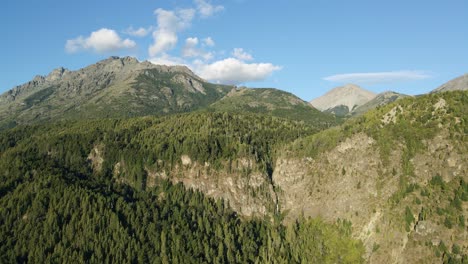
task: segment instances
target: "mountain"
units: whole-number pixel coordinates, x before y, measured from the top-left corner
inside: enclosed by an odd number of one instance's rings
[[[61,68],[54,70],[47,76],[38,76],[28,83],[16,87],[0,96],[0,127],[7,127],[19,124],[54,120],[111,117],[125,117],[175,113],[190,111],[204,107],[223,97],[231,90],[233,86],[217,85],[209,83],[198,77],[185,66],[172,66],[154,65],[147,61],[141,62],[131,57],[111,57],[97,63],[76,71],[71,71]]]
[[[4,260],[43,262],[50,260],[93,259],[129,260],[168,259],[185,262],[223,259],[227,262],[294,263],[361,263],[364,259],[371,263],[411,263],[456,262],[467,258],[466,226],[468,195],[468,145],[467,140],[468,90],[404,98],[347,121],[343,125],[316,133],[317,129],[306,122],[249,113],[209,112],[195,112],[157,117],[153,116],[124,119],[71,120],[17,127],[0,131],[0,231],[6,242],[0,245],[0,255]],[[139,254],[120,254],[116,248],[131,248]]]
[[[206,109],[210,111],[244,113],[261,113],[294,120],[308,122],[316,126],[329,127],[336,124],[336,119],[333,115],[322,112],[316,109],[306,102],[294,95],[290,93],[276,89],[270,88],[241,88],[234,89],[224,97],[211,105]]]
[[[298,140],[278,152],[272,177],[279,194],[278,199],[281,211],[289,212],[286,221],[294,221],[298,216],[322,217],[328,221],[346,219],[352,222],[355,237],[362,240],[366,248],[366,259],[371,263],[460,263],[467,258],[467,243],[468,169],[468,91],[454,91],[401,99],[348,121],[339,128],[333,128]]]
[[[0,245],[0,258],[6,262],[78,262],[237,263],[392,263],[462,263],[468,259],[467,225],[468,211],[468,91],[452,91],[404,98],[387,103],[400,95],[385,93],[366,101],[372,109],[335,127],[326,128],[334,122],[329,114],[320,113],[295,96],[275,89],[245,89],[207,83],[184,67],[159,66],[129,58],[111,58],[77,71],[59,68],[47,76],[39,77],[2,95],[0,105],[1,123],[15,127],[0,129],[0,236],[5,239]],[[338,106],[356,111],[360,90],[348,86],[350,97]],[[333,98],[340,100],[339,90]]]
[[[447,91],[462,90],[468,90],[468,73],[467,73],[444,84],[430,92],[432,93],[443,92]]]
[[[408,95],[406,95],[398,93],[392,91],[388,91],[376,95],[373,99],[362,105],[354,109],[350,114],[353,115],[361,115],[375,108],[383,106],[402,98],[408,97]]]
[[[348,84],[343,86],[337,87],[329,91],[325,94],[311,101],[310,100],[310,104],[316,108],[322,111],[332,113],[338,116],[344,116],[353,111],[357,107],[362,105],[373,99],[377,95],[373,93],[353,84]]]

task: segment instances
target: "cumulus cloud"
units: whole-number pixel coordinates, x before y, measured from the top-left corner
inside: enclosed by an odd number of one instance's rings
[[[246,63],[235,58],[228,58],[208,64],[196,66],[195,70],[202,78],[219,83],[236,84],[247,82],[260,81],[270,76],[273,72],[281,69],[281,67],[268,63]]]
[[[234,48],[232,55],[236,58],[242,61],[248,61],[253,60],[253,59],[252,55],[246,52],[241,48]]]
[[[206,61],[207,60],[211,60],[213,57],[213,53],[204,50],[198,47],[199,42],[198,38],[194,37],[196,38],[187,38],[184,46],[182,50],[182,56],[188,58],[201,58]]]
[[[204,0],[194,0],[196,7],[192,8],[171,10],[167,10],[160,8],[156,9],[154,12],[157,18],[157,25],[153,32],[152,31],[153,43],[148,47],[149,56],[152,58],[162,55],[175,48],[178,42],[178,33],[183,30],[191,26],[192,22],[196,15],[202,18],[206,18],[224,9],[224,7],[219,5],[215,6]],[[192,48],[186,45],[184,49],[187,56],[203,56],[207,59],[210,59],[211,53]],[[202,45],[210,47],[214,46],[214,42],[210,37],[203,39]],[[138,33],[144,34],[144,28],[140,28]]]
[[[124,49],[128,49],[136,47],[136,43],[132,40],[128,39],[123,39],[113,30],[105,28],[100,29],[100,30],[92,32],[89,37],[80,36],[74,39],[68,40],[67,41],[65,46],[65,50],[70,53],[74,53],[83,50],[91,50],[98,53],[102,53]]]
[[[211,37],[208,37],[203,39],[203,44],[206,46],[211,47],[215,46],[215,42],[214,41]]]
[[[418,80],[426,79],[431,77],[430,75],[422,71],[391,71],[389,72],[382,72],[360,73],[354,73],[340,74],[324,77],[323,79],[328,81],[344,83],[371,84],[385,84],[398,82]]]
[[[185,45],[182,50],[182,56],[185,57],[194,57],[198,56],[198,51],[196,48],[198,44],[198,38],[194,37],[196,38],[187,38],[185,44]]]
[[[154,11],[157,17],[157,29],[152,33],[153,39],[153,43],[148,49],[150,57],[154,57],[158,55],[166,52],[172,49],[176,46],[178,40],[177,33],[182,30],[190,26],[192,20],[193,20],[195,13],[195,9],[182,9],[174,11],[166,10],[159,8]]]
[[[268,63],[252,63],[253,56],[241,48],[235,48],[232,52],[232,57],[228,58],[218,58],[214,60],[217,53],[212,49],[215,45],[215,41],[210,37],[203,38],[193,37],[186,38],[178,56],[173,56],[172,52],[177,46],[179,40],[178,36],[180,32],[190,27],[195,18],[206,18],[224,10],[224,6],[211,4],[209,0],[194,0],[195,7],[186,9],[167,10],[159,8],[154,11],[157,22],[156,26],[149,30],[142,28],[135,29],[129,28],[126,33],[136,36],[143,36],[149,33],[146,31],[152,31],[153,43],[148,47],[149,57],[149,61],[154,64],[171,65],[184,65],[190,68],[197,74],[203,78],[211,81],[221,83],[236,84],[263,80],[272,74],[273,72],[281,69],[281,67]]]
[[[137,37],[144,37],[148,35],[152,28],[151,27],[147,28],[139,27],[141,28],[135,29],[133,27],[129,27],[123,32],[126,34]]]
[[[212,16],[217,13],[225,9],[224,8],[224,7],[220,5],[217,5],[215,6],[204,0],[195,0],[195,2],[197,9],[198,12],[202,18],[206,18]]]
[[[153,36],[154,42],[149,48],[149,54],[152,58],[153,57],[159,54],[164,53],[169,50],[172,49],[176,46],[178,39],[177,34],[173,32],[167,31],[162,31],[158,30],[153,32]]]

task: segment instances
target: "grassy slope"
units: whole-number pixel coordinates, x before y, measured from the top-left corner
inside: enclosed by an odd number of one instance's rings
[[[334,116],[329,114],[324,113],[312,107],[306,102],[292,94],[284,91],[268,88],[256,88],[252,89],[241,89],[231,93],[222,99],[214,103],[208,107],[208,111],[229,112],[241,112],[260,113],[299,121],[303,121],[307,123],[327,127],[337,124],[338,122]]]

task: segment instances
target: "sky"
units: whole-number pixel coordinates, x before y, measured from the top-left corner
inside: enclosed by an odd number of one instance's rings
[[[276,88],[290,92],[307,101],[322,95],[332,88],[348,83],[353,83],[377,93],[389,90],[412,95],[425,93],[452,79],[468,72],[468,0],[396,0],[390,1],[350,0],[182,0],[83,0],[79,1],[47,0],[7,0],[2,2],[0,12],[0,59],[0,94],[37,76],[44,75],[61,66],[74,71],[111,56],[131,56],[157,64],[184,64],[205,79],[216,83],[235,84],[240,86]]]

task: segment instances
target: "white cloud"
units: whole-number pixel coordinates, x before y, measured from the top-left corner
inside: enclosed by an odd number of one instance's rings
[[[236,58],[242,61],[248,61],[253,60],[253,59],[252,55],[246,52],[241,48],[234,48],[232,55]]]
[[[154,64],[171,65],[184,65],[192,69],[197,74],[203,78],[212,81],[220,83],[236,84],[263,80],[272,74],[273,72],[281,69],[281,67],[268,63],[246,63],[253,60],[253,56],[241,48],[235,48],[232,52],[232,57],[221,59],[213,62],[215,54],[220,55],[221,53],[213,51],[211,48],[215,46],[215,42],[210,36],[202,39],[195,37],[186,38],[178,56],[174,56],[171,54],[177,45],[178,41],[178,34],[182,31],[190,27],[195,17],[206,18],[214,15],[225,8],[220,5],[212,5],[209,0],[194,0],[195,8],[184,9],[168,10],[159,8],[154,11],[157,19],[157,24],[152,33],[153,43],[148,47],[149,57],[149,61]],[[126,33],[138,36],[143,36],[146,32],[144,28],[135,29],[131,28]]]
[[[190,26],[193,19],[195,15],[195,10],[191,8],[187,9],[181,9],[174,11],[170,11],[159,8],[154,11],[157,17],[158,29],[176,32],[187,28]]]
[[[153,32],[153,36],[154,42],[149,48],[149,54],[152,58],[153,57],[161,53],[163,53],[169,50],[174,48],[176,46],[178,39],[177,34],[173,32],[157,30]]]
[[[121,39],[119,35],[113,30],[105,28],[100,29],[100,30],[92,32],[90,36],[86,38],[82,36],[80,36],[74,39],[67,40],[65,50],[70,53],[74,53],[83,50],[92,50],[98,53],[102,53],[124,49],[128,49],[136,47],[136,43],[132,40],[128,39]]]
[[[152,34],[154,42],[148,49],[150,57],[154,57],[159,54],[164,53],[174,48],[178,40],[177,33],[182,30],[190,26],[195,14],[195,9],[183,9],[174,11],[170,11],[159,8],[154,11],[157,17],[157,28]]]
[[[225,9],[224,8],[224,7],[220,5],[215,6],[204,0],[195,0],[195,5],[196,3],[198,13],[199,13],[202,18],[206,18],[211,16]]]
[[[215,42],[214,41],[211,37],[208,37],[203,39],[203,44],[206,46],[211,47],[215,46]]]
[[[137,37],[144,37],[148,35],[152,28],[151,27],[147,28],[139,27],[141,28],[135,29],[133,27],[129,27],[123,32],[126,34]]]
[[[186,41],[185,45],[182,51],[182,56],[187,57],[193,57],[197,56],[198,52],[196,49],[196,47],[198,44],[198,38],[194,37],[195,38],[187,38]]]
[[[213,57],[213,53],[204,50],[197,47],[199,42],[198,38],[194,37],[196,38],[187,38],[184,46],[182,50],[182,56],[188,58],[195,58],[199,57],[206,61],[212,59]]]
[[[222,5],[214,6],[204,0],[195,0],[196,8],[169,10],[158,8],[154,12],[157,18],[157,28],[152,32],[153,42],[148,49],[149,55],[152,58],[160,56],[175,48],[178,42],[178,33],[183,30],[191,26],[193,20],[197,14],[203,18],[209,17],[225,8]],[[183,51],[183,57],[204,57],[205,60],[209,60],[213,57],[213,53],[194,48],[198,44],[190,46],[190,43],[186,44]],[[203,45],[209,47],[214,46],[214,41],[209,37],[202,40]]]
[[[269,63],[246,63],[235,58],[228,58],[205,65],[197,65],[194,70],[203,78],[214,82],[230,84],[237,84],[246,82],[259,81],[263,80],[274,72],[282,68]]]
[[[421,71],[391,71],[389,72],[382,72],[360,73],[355,73],[341,74],[324,77],[323,79],[328,81],[346,83],[369,84],[385,84],[398,82],[418,80],[426,79],[432,77],[429,75]]]

